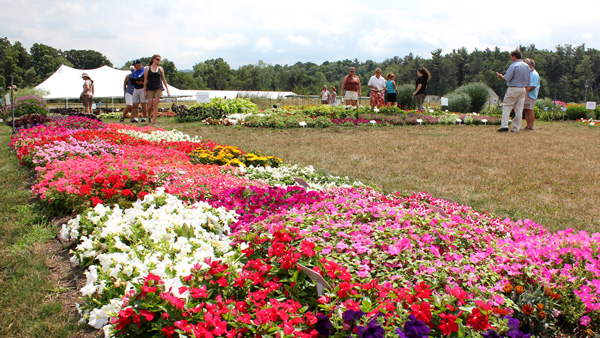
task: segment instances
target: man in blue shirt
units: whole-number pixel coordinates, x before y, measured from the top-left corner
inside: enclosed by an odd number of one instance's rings
[[[525,131],[529,131],[534,130],[533,126],[534,124],[535,116],[534,109],[536,100],[538,96],[540,85],[540,77],[535,68],[535,61],[529,58],[524,61],[529,67],[531,71],[530,76],[530,81],[528,86],[526,89],[527,96],[525,98],[524,109],[523,111],[525,115],[526,123]]]
[[[135,69],[130,76],[130,81],[132,82],[134,89],[132,96],[133,96],[132,103],[133,103],[132,112],[132,123],[138,123],[138,109],[140,102],[142,106],[142,118],[141,122],[146,122],[146,118],[148,113],[147,104],[147,100],[144,95],[143,85],[145,73],[145,67],[143,67],[140,59],[136,59],[133,63]]]
[[[526,87],[528,87],[530,78],[530,67],[521,60],[522,56],[520,50],[516,49],[510,53],[512,63],[505,74],[497,73],[498,78],[506,81],[508,88],[502,104],[503,108],[501,123],[501,128],[496,131],[501,132],[507,132],[509,119],[511,111],[514,109],[515,113],[515,117],[512,122],[512,132],[518,133],[521,127],[523,107],[526,94]]]

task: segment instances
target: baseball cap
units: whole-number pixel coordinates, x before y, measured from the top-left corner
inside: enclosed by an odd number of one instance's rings
[[[133,63],[134,65],[137,64],[141,64],[142,63],[140,59],[136,59]]]

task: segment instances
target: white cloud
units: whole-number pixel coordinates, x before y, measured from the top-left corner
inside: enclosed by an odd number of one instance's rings
[[[263,52],[267,52],[272,50],[273,48],[273,44],[270,39],[266,36],[261,36],[256,42],[254,47],[254,51]]]
[[[211,39],[204,37],[197,37],[183,40],[185,41],[179,45],[182,48],[189,48],[199,50],[223,50],[234,49],[246,46],[248,42],[246,38],[243,34],[235,33],[227,33],[219,36],[215,38]]]
[[[312,44],[312,43],[310,40],[303,36],[298,35],[296,36],[289,36],[288,35],[287,40],[295,44],[303,46],[308,46]]]

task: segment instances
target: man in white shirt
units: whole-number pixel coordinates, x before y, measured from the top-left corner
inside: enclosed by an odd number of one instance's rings
[[[384,106],[384,95],[386,88],[385,79],[381,75],[382,72],[380,68],[376,68],[375,75],[370,78],[368,83],[368,87],[371,88],[370,99],[370,104],[372,110],[375,106],[380,107]]]

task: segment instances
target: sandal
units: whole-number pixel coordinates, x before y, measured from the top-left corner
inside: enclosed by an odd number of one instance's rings
[[[121,118],[120,121],[120,123],[123,123],[124,122],[124,118]]]

